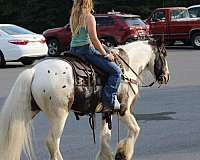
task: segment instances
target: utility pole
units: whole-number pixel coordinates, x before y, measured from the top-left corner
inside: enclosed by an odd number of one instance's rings
[[[165,1],[163,0],[162,4],[163,2],[162,6],[163,5],[162,7],[164,8],[165,4]]]

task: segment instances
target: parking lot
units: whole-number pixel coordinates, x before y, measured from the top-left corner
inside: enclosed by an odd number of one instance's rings
[[[160,88],[156,85],[151,88],[141,88],[140,95],[135,108],[135,115],[141,128],[141,131],[135,149],[135,159],[138,160],[190,160],[199,160],[200,154],[199,150],[200,146],[200,140],[199,136],[200,130],[200,73],[199,69],[200,55],[200,50],[195,50],[189,47],[168,47],[168,60],[170,72],[170,82],[165,86]],[[98,149],[99,142],[97,139],[97,144],[93,144],[92,133],[88,123],[88,117],[83,117],[80,121],[76,121],[74,115],[71,114],[66,124],[61,143],[61,149],[64,159],[83,160],[94,160]],[[6,67],[0,69],[0,106],[1,108],[15,80],[19,73],[30,66],[26,67],[19,63],[9,63]],[[41,112],[34,120],[35,132],[34,141],[37,158],[39,160],[44,160],[48,159],[48,153],[44,146],[44,141],[47,134],[48,124],[46,118]],[[117,120],[115,116],[114,123],[112,141],[113,151],[115,145],[117,142]],[[120,139],[127,135],[126,128],[120,123]],[[98,137],[100,115],[97,118],[97,123],[98,127],[96,131],[96,136]]]

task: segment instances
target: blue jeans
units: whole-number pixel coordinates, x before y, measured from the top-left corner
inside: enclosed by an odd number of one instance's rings
[[[114,106],[115,96],[117,95],[117,91],[121,80],[121,75],[122,73],[120,67],[114,62],[109,61],[108,59],[103,57],[95,48],[88,45],[84,45],[86,46],[75,47],[71,47],[70,50],[72,53],[78,56],[87,61],[91,64],[94,65],[104,72],[107,73],[108,77],[107,81],[106,81],[105,85],[102,90],[102,98],[101,100],[103,104],[104,105],[112,107]]]

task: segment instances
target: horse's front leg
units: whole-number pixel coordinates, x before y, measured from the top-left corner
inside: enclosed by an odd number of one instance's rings
[[[125,113],[125,115],[121,116],[120,120],[127,125],[128,129],[128,137],[120,141],[117,147],[116,155],[115,156],[115,160],[131,160],[132,156],[133,158],[134,150],[134,146],[137,138],[139,134],[140,129],[135,118],[130,112],[128,109]]]
[[[98,154],[97,153],[97,158],[95,159],[100,160],[112,160],[113,158],[111,149],[110,145],[111,135],[111,131],[108,127],[108,122],[107,124],[105,119],[104,121],[102,117],[102,122],[100,134],[100,142],[101,142],[100,146],[100,150]]]

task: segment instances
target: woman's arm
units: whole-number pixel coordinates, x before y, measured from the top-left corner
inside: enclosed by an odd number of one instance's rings
[[[96,27],[96,22],[95,17],[91,14],[90,13],[87,17],[86,22],[87,28],[90,38],[91,41],[93,45],[102,55],[107,57],[108,59],[112,61],[113,59],[114,61],[114,56],[111,54],[107,55],[106,51],[105,50],[99,40],[97,36]]]

